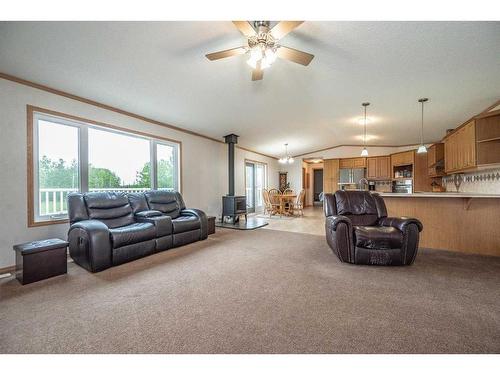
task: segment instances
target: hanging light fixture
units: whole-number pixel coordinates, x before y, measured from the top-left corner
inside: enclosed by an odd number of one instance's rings
[[[293,157],[288,154],[288,150],[287,149],[288,143],[286,143],[285,146],[285,155],[284,157],[279,159],[279,163],[286,164],[292,164],[294,161]]]
[[[417,153],[426,153],[427,151],[427,149],[425,145],[424,146],[423,138],[424,118],[424,103],[428,101],[428,98],[422,98],[417,101],[421,103],[421,143],[417,151]]]
[[[361,156],[364,157],[368,156],[368,151],[366,147],[366,134],[367,116],[366,117],[367,106],[371,104],[367,102],[363,103],[362,104],[362,105],[364,108],[364,147],[361,153]]]

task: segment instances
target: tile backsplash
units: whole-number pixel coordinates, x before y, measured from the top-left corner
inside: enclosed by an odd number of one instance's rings
[[[483,170],[447,176],[443,178],[443,184],[446,188],[446,191],[455,192],[457,191],[455,183],[455,177],[459,186],[459,192],[494,194],[500,194],[500,168],[494,168],[496,169]]]

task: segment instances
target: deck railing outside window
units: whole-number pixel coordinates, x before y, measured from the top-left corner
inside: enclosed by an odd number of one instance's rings
[[[63,215],[67,214],[67,197],[69,193],[78,191],[77,189],[67,188],[43,188],[39,190],[39,204],[40,216],[45,215]],[[112,191],[135,192],[140,192],[150,190],[150,188],[94,188],[89,191]]]

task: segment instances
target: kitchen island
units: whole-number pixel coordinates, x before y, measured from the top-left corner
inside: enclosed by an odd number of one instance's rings
[[[384,198],[389,216],[405,216],[418,218],[423,224],[424,228],[420,238],[420,247],[458,251],[467,253],[500,256],[500,195],[492,194],[462,193],[447,192],[439,193],[428,192],[422,193],[403,194],[399,193],[378,193]]]

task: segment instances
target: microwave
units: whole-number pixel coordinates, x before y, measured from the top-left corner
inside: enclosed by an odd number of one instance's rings
[[[413,181],[410,179],[401,179],[403,180],[399,180],[393,181],[393,185],[392,189],[393,193],[397,193],[410,194],[413,192]]]

